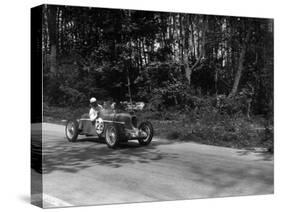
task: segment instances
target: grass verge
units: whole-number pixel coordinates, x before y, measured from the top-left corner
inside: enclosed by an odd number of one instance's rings
[[[273,152],[273,126],[269,124],[265,119],[258,117],[253,117],[249,119],[242,115],[231,116],[226,114],[221,114],[215,111],[210,111],[193,112],[162,112],[140,111],[136,113],[140,123],[143,120],[148,120],[152,122],[156,136],[173,140],[179,140],[185,142],[191,141],[205,144],[237,148],[250,148],[259,147],[266,148]],[[83,108],[65,108],[46,106],[45,104],[44,109],[44,122],[63,124],[62,120],[74,119],[79,118],[82,114],[87,113],[89,109],[87,107]]]

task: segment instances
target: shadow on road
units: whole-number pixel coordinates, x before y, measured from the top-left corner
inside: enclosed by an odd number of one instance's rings
[[[173,153],[162,152],[157,146],[178,143],[182,143],[178,141],[160,140],[154,141],[148,146],[141,146],[136,142],[130,142],[122,144],[116,149],[109,149],[103,140],[101,140],[95,137],[90,137],[80,138],[77,142],[71,143],[63,139],[59,140],[57,136],[48,135],[48,141],[43,143],[43,146],[38,146],[34,144],[41,143],[33,136],[32,147],[32,155],[39,155],[37,160],[33,160],[32,168],[38,172],[45,174],[58,170],[68,172],[77,172],[82,169],[88,168],[97,165],[109,166],[114,168],[118,168],[127,164],[142,163],[149,163],[165,159],[171,159],[181,157],[177,154]],[[254,153],[259,155],[260,160],[271,161],[273,157],[273,155],[269,153],[258,153]],[[253,150],[240,150],[236,152],[240,157],[253,153]],[[43,154],[41,152],[35,153],[42,148]],[[39,166],[43,161],[43,167]]]
[[[64,140],[58,141],[53,142],[51,137],[49,142],[43,143],[43,166],[42,173],[45,174],[58,170],[73,173],[83,169],[91,167],[97,165],[109,166],[113,168],[118,168],[127,164],[142,163],[149,163],[167,158],[176,158],[178,154],[164,153],[157,149],[155,145],[145,146],[141,146],[135,142],[130,142],[120,145],[117,149],[112,149],[108,148],[104,142],[97,138],[83,138],[78,140],[77,142],[71,143]]]
[[[209,193],[207,197],[229,196],[244,195],[270,194],[273,193],[273,171],[271,168],[267,169],[264,169],[260,167],[249,164],[244,164],[241,166],[233,166],[235,167],[228,166],[214,167],[198,165],[199,164],[190,164],[190,173],[192,173],[196,176],[193,180],[199,183],[207,185],[213,185],[216,189]]]
[[[225,163],[219,160],[215,163],[209,161],[210,157],[202,155],[197,155],[194,161],[194,154],[183,156],[176,153],[170,153],[164,152],[157,146],[167,144],[171,144],[170,141],[160,140],[162,141],[155,140],[148,146],[141,146],[136,142],[129,142],[121,145],[116,149],[109,149],[103,140],[91,137],[79,139],[77,142],[71,143],[63,139],[58,140],[58,137],[49,135],[47,142],[44,142],[42,148],[43,152],[42,157],[43,166],[41,170],[35,170],[40,173],[47,174],[57,171],[69,173],[75,173],[87,168],[99,165],[112,168],[117,168],[134,164],[145,164],[157,162],[162,160],[169,161],[177,161],[182,164],[182,171],[188,173],[188,178],[201,184],[211,185],[216,188],[212,192],[208,193],[208,197],[215,197],[221,194],[224,196],[229,195],[240,195],[269,193],[273,193],[273,171],[272,167],[261,167],[250,162],[243,163],[232,161],[233,166],[226,161]],[[254,192],[249,193],[248,189],[242,190],[237,189],[241,183],[248,187],[253,187]],[[242,157],[252,153],[250,150],[238,150],[237,154]],[[261,160],[271,160],[271,154],[265,154]],[[36,150],[35,145],[33,146]]]

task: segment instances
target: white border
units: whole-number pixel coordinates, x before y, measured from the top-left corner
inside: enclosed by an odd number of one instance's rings
[[[277,0],[258,1],[248,0],[235,0],[231,1],[221,0],[175,0],[171,1],[151,0],[139,0],[135,1],[129,0],[87,0],[83,1],[65,0],[42,1],[34,0],[11,0],[2,2],[0,15],[1,27],[0,39],[1,45],[0,88],[1,96],[1,150],[0,159],[1,163],[0,194],[0,211],[38,211],[41,210],[27,203],[29,199],[30,179],[30,157],[29,159],[30,151],[30,79],[29,75],[30,71],[30,23],[29,11],[30,7],[44,3],[67,4],[72,5],[89,6],[110,7],[167,11],[172,11],[209,14],[232,15],[260,17],[267,17],[275,19],[275,105],[280,105],[280,86],[277,80],[280,79],[280,72],[281,68],[278,59],[280,56],[280,7]],[[177,201],[152,203],[117,205],[100,206],[90,207],[77,207],[66,209],[72,211],[115,211],[119,212],[136,211],[194,211],[236,211],[263,211],[277,211],[281,198],[280,192],[281,188],[280,183],[280,162],[279,140],[280,136],[279,123],[280,113],[277,106],[275,108],[275,140],[276,144],[275,149],[275,195],[240,197],[197,200]],[[51,211],[63,211],[64,209],[55,209]]]

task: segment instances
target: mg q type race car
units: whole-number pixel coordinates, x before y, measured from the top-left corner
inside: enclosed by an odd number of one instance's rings
[[[153,135],[153,127],[151,123],[147,121],[141,123],[137,127],[137,117],[128,113],[115,113],[117,112],[102,110],[94,123],[91,122],[88,114],[84,114],[80,119],[76,120],[69,120],[66,125],[65,129],[65,133],[68,141],[73,142],[77,140],[78,135],[97,136],[101,139],[105,140],[108,147],[112,148],[116,147],[119,143],[128,142],[128,140],[138,140],[140,145],[147,145],[151,142]]]

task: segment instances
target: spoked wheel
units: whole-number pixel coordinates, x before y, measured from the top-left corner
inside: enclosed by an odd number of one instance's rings
[[[105,140],[108,146],[108,147],[113,148],[117,146],[118,144],[119,138],[117,129],[113,124],[112,126],[108,126],[105,133]]]
[[[65,129],[65,133],[66,137],[67,138],[69,142],[75,142],[77,140],[78,134],[78,122],[75,120],[69,120],[66,125]]]
[[[147,121],[146,122],[142,122],[139,126],[139,130],[140,130],[146,133],[146,138],[140,139],[138,139],[139,143],[142,145],[147,145],[151,142],[153,135],[153,127],[151,123]]]

